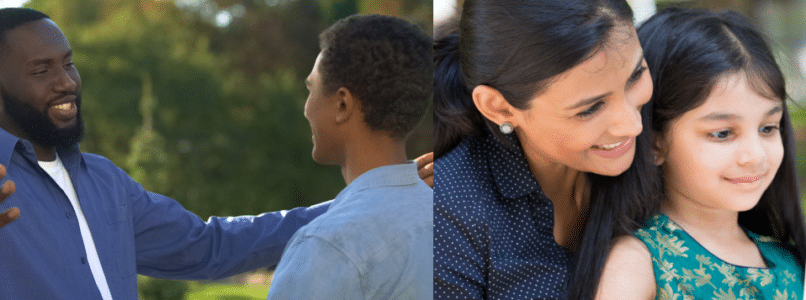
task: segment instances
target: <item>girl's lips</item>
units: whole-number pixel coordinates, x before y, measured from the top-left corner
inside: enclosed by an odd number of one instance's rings
[[[594,145],[590,150],[591,152],[604,158],[611,159],[619,157],[623,155],[631,149],[634,143],[634,137],[631,137],[626,140],[619,143],[612,144],[608,145]]]
[[[757,181],[761,179],[764,175],[763,173],[762,175],[748,176],[739,177],[733,178],[726,178],[726,180],[730,182],[735,184],[746,183],[752,183]]]

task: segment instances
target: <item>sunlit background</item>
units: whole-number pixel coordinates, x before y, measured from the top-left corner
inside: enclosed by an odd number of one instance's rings
[[[19,7],[28,2],[30,0],[0,0],[0,8],[13,7]]]

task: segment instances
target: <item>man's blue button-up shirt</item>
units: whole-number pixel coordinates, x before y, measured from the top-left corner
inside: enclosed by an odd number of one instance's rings
[[[329,204],[251,216],[229,217],[212,217],[206,222],[184,208],[173,199],[146,191],[123,171],[104,157],[79,152],[78,145],[58,152],[73,184],[93,238],[113,299],[138,299],[136,273],[161,278],[190,279],[210,279],[221,278],[258,268],[276,266],[287,242],[296,230],[327,210]],[[0,163],[7,167],[7,175],[0,183],[11,180],[16,184],[16,192],[0,205],[0,212],[15,206],[22,212],[20,218],[0,230],[0,299],[102,299],[86,259],[86,253],[73,208],[64,192],[39,165],[31,143],[0,129]]]

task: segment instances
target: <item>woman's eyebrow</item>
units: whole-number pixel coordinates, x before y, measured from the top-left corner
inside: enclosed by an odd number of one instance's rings
[[[595,103],[608,96],[612,94],[612,92],[607,92],[607,93],[581,100],[570,106],[565,109],[570,110],[572,110],[585,106]]]
[[[604,98],[605,98],[613,93],[609,92],[600,95],[585,99],[578,101],[565,109],[568,110],[573,110],[585,106],[592,104],[599,101]],[[635,68],[633,69],[633,73],[638,70],[641,66],[644,58],[644,52],[642,51],[638,58]]]

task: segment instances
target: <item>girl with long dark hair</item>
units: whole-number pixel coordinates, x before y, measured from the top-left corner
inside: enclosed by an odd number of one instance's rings
[[[784,78],[762,36],[747,18],[732,12],[717,13],[699,10],[671,9],[657,13],[640,27],[638,33],[654,82],[652,123],[654,162],[662,171],[663,199],[659,210],[633,234],[617,239],[602,275],[597,299],[724,299],[731,298],[764,299],[802,299],[806,234],[798,189],[795,146],[792,127],[788,114]]]
[[[565,299],[569,292],[593,295],[598,277],[614,236],[631,233],[654,209],[653,193],[659,190],[658,168],[651,164],[648,135],[641,133],[647,122],[652,85],[632,21],[632,13],[625,0],[466,0],[458,24],[439,29],[435,43],[434,98],[435,109],[434,228],[434,277],[435,299]]]

